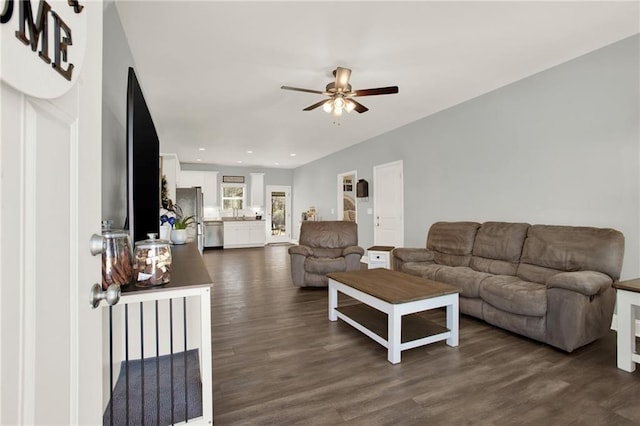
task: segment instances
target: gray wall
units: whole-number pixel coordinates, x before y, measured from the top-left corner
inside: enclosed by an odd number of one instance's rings
[[[103,38],[103,85],[102,150],[102,219],[113,219],[115,227],[122,228],[126,215],[126,106],[128,67],[135,65],[115,4],[111,1],[106,1],[104,5]]]
[[[640,169],[638,117],[640,113],[639,61],[640,36],[637,35],[578,58],[296,169],[294,173],[294,218],[313,204],[323,219],[336,219],[329,212],[336,207],[336,174],[356,169],[358,177],[370,182],[370,201],[358,203],[359,243],[365,248],[373,244],[373,216],[366,213],[367,207],[372,207],[373,166],[397,160],[404,160],[405,246],[424,246],[428,228],[434,222],[441,220],[503,221],[612,227],[624,232],[626,239],[625,261],[622,276],[627,278],[639,275],[639,239]]]

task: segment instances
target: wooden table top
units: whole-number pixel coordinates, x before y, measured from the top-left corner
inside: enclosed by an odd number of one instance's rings
[[[640,278],[637,279],[627,280],[626,281],[614,282],[613,285],[614,288],[633,292],[637,292],[640,293]]]
[[[354,288],[391,304],[398,304],[461,292],[458,288],[450,285],[400,272],[381,268],[343,272],[328,273],[328,277],[348,286]]]
[[[171,245],[172,258],[171,271],[171,279],[169,283],[161,285],[143,288],[136,287],[134,283],[121,287],[122,294],[129,294],[137,292],[147,292],[173,290],[180,290],[192,287],[210,287],[213,285],[201,255],[195,242],[191,242],[183,245]]]
[[[392,246],[373,246],[366,249],[369,251],[391,251],[396,247]]]

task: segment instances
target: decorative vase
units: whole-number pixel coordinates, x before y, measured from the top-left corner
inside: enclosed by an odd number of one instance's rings
[[[171,236],[172,228],[170,224],[166,223],[160,226],[160,239],[163,240],[169,241],[171,240]]]
[[[171,241],[175,244],[183,244],[185,243],[187,238],[186,229],[173,229],[171,232]]]

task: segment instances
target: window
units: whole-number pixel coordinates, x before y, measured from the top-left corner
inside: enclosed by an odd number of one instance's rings
[[[244,209],[246,202],[246,184],[221,184],[222,203],[222,207],[224,210],[237,209]]]

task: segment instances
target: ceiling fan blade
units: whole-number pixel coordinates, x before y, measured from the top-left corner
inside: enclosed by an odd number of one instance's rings
[[[338,89],[343,89],[347,88],[350,78],[351,70],[347,68],[337,67],[334,72],[335,78],[335,87]]]
[[[352,102],[356,105],[355,106],[354,110],[358,112],[359,113],[363,113],[369,110],[368,108],[353,99],[349,99],[348,102]]]
[[[392,86],[388,87],[376,88],[371,89],[367,89],[357,90],[350,93],[346,96],[352,97],[359,96],[371,96],[376,95],[395,94],[399,92],[398,86]]]
[[[316,90],[300,88],[288,86],[281,86],[281,89],[288,90],[304,92],[309,93],[317,94],[321,94],[323,95],[327,93],[325,92]]]
[[[314,104],[303,109],[303,111],[310,111],[319,107],[325,104],[326,103],[331,101],[331,99],[326,99],[324,100],[323,100]]]

